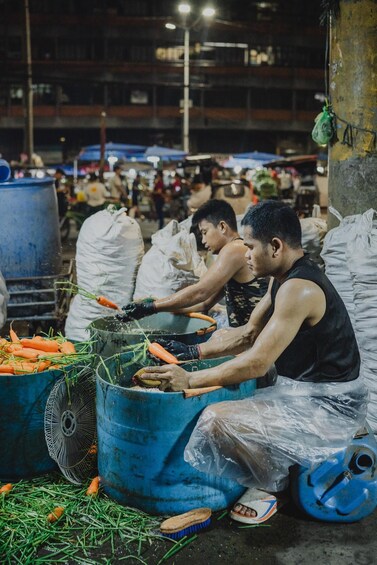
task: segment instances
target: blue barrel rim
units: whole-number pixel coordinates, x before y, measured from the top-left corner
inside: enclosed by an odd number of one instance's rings
[[[27,188],[33,188],[37,185],[46,184],[53,184],[53,177],[45,177],[41,179],[26,177],[28,178],[16,179],[10,179],[6,181],[0,183],[0,190],[3,188],[16,188],[20,187]]]
[[[148,387],[143,388],[141,387],[136,390],[134,390],[132,386],[122,386],[116,383],[113,383],[105,379],[98,373],[101,368],[105,371],[104,366],[107,363],[111,363],[111,361],[116,361],[116,357],[120,360],[121,356],[130,355],[133,353],[131,352],[125,352],[119,353],[105,359],[101,359],[97,364],[95,368],[95,374],[97,379],[102,383],[107,386],[111,386],[122,391],[128,390],[132,395],[136,395],[139,393],[143,395],[148,394],[153,394],[157,392],[154,388],[154,393],[148,392]],[[219,362],[218,364],[225,362],[233,358],[232,356],[226,356],[210,359],[200,360],[196,359],[192,362],[203,362],[207,361],[209,362],[214,361]],[[184,395],[183,389],[182,391],[159,391],[159,393],[164,394],[168,393],[170,395]],[[179,365],[183,368],[188,364],[190,364],[190,360],[186,363]],[[146,365],[149,366],[154,366],[152,365]]]

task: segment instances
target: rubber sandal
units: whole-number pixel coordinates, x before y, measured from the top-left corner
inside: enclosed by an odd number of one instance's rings
[[[256,516],[246,516],[234,511],[234,508],[230,513],[230,517],[236,521],[247,524],[260,524],[266,521],[276,513],[278,505],[277,499],[275,496],[260,490],[251,488],[247,490],[235,504],[234,507],[240,504],[256,512]]]

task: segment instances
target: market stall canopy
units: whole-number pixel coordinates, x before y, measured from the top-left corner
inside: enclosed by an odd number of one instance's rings
[[[155,145],[153,146],[147,147],[144,151],[137,154],[132,155],[130,158],[131,161],[135,161],[157,163],[160,161],[166,162],[173,161],[178,161],[184,159],[187,154],[186,152],[179,150]]]
[[[274,154],[267,153],[263,152],[253,151],[254,152],[250,152],[235,154],[232,156],[236,159],[242,159],[240,160],[248,159],[253,159],[251,160],[262,162],[267,163],[278,160],[281,156]]]
[[[245,159],[231,157],[220,163],[225,168],[232,168],[251,169],[255,169],[261,167],[265,164],[269,163],[270,161],[257,160],[244,158]]]
[[[115,157],[120,160],[130,159],[133,155],[138,155],[144,152],[148,148],[142,145],[122,144],[109,142],[105,144],[105,157],[106,161],[111,156]],[[76,158],[79,161],[99,161],[101,157],[101,145],[98,144],[84,147],[80,152]]]

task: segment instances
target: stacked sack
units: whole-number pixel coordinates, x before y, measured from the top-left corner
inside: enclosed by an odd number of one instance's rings
[[[144,253],[144,243],[139,225],[136,220],[127,216],[124,208],[116,211],[110,207],[106,210],[102,210],[91,216],[84,222],[77,241],[76,256],[77,285],[96,295],[102,295],[121,306],[130,302],[133,296],[137,272]],[[65,327],[65,333],[68,339],[83,341],[89,338],[89,333],[86,328],[95,319],[109,315],[110,311],[95,302],[77,294],[71,303]]]
[[[148,297],[163,298],[197,282],[206,269],[204,262],[197,250],[196,242],[194,234],[190,233],[191,217],[180,224],[174,219],[167,226],[152,236],[152,246],[143,259],[137,277],[135,291],[133,298],[136,300]]]
[[[7,305],[9,298],[9,293],[8,293],[4,277],[0,270],[0,329],[4,326],[7,318]]]
[[[325,273],[335,287],[342,299],[347,309],[352,324],[355,330],[355,323],[353,291],[352,279],[346,255],[347,244],[355,238],[357,231],[357,226],[361,216],[359,215],[354,215],[342,218],[334,208],[329,207],[329,212],[336,216],[340,221],[340,225],[336,228],[329,231],[324,240],[321,256],[325,264]]]
[[[371,209],[365,213],[341,219],[340,225],[329,232],[325,239],[322,256],[325,262],[325,271],[343,299],[351,318],[358,343],[361,357],[361,366],[360,375],[370,392],[370,398],[368,410],[368,422],[374,434],[377,435],[377,355],[375,346],[377,334],[377,214],[375,210]]]
[[[376,347],[377,339],[377,212],[371,209],[361,215],[358,224],[358,228],[353,238],[349,239],[346,252],[348,265],[352,278],[355,315],[355,328],[362,361],[361,374],[370,393],[370,397],[368,409],[368,422],[374,434],[377,434],[377,351]]]

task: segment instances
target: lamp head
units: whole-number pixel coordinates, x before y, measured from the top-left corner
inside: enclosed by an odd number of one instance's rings
[[[187,3],[182,3],[178,5],[178,10],[182,15],[186,15],[190,14],[191,10],[191,6]]]
[[[202,16],[208,18],[214,17],[216,12],[215,13],[215,9],[213,7],[207,6],[209,7],[205,7],[202,11]]]

